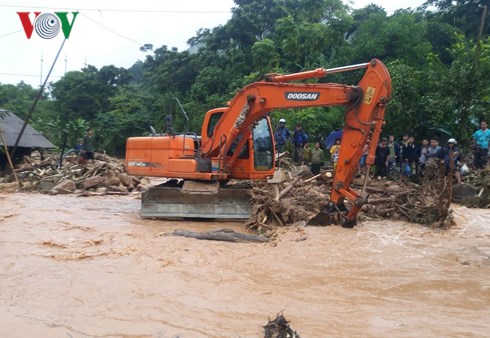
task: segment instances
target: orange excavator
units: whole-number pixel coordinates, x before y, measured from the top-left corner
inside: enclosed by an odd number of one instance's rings
[[[142,195],[142,217],[171,218],[249,218],[251,214],[250,199],[245,189],[227,188],[225,183],[232,179],[256,180],[272,177],[275,170],[275,147],[269,114],[274,110],[311,107],[342,106],[346,108],[345,119],[337,167],[330,196],[321,213],[311,220],[311,224],[325,224],[333,213],[341,213],[344,225],[349,226],[355,223],[358,212],[367,201],[364,197],[366,182],[360,194],[350,187],[365,144],[369,138],[372,145],[377,145],[384,121],[385,107],[391,96],[391,80],[385,65],[376,58],[367,63],[329,69],[320,68],[315,70],[285,75],[267,74],[263,80],[249,84],[240,90],[226,107],[213,109],[206,113],[200,137],[193,133],[155,135],[144,137],[132,137],[127,140],[126,153],[126,166],[130,175],[168,178],[167,183],[152,187]],[[299,81],[355,70],[364,70],[364,74],[357,86],[334,83],[303,83]],[[374,163],[375,146],[369,150],[366,162],[368,167]],[[347,198],[348,205],[343,204]]]

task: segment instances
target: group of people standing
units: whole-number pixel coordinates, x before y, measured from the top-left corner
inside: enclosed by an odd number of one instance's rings
[[[396,142],[394,136],[390,135],[388,139],[382,138],[376,149],[375,162],[375,175],[380,179],[387,176],[387,173],[393,168],[402,174],[402,176],[418,175],[423,173],[426,161],[431,158],[437,158],[444,162],[446,175],[453,174],[460,185],[461,183],[461,174],[460,170],[464,164],[464,158],[461,149],[457,146],[457,142],[455,138],[448,139],[446,148],[441,146],[437,137],[433,137],[431,140],[425,139],[419,144],[416,143],[414,137],[405,133],[401,142]],[[490,132],[486,121],[481,121],[480,128],[472,135],[473,165],[475,169],[482,169],[486,167],[487,162],[490,151]]]
[[[418,175],[422,174],[425,168],[425,164],[429,159],[434,158],[444,161],[446,168],[446,175],[452,170],[460,183],[459,167],[463,164],[463,157],[462,153],[457,146],[457,142],[454,138],[450,138],[447,142],[447,147],[442,147],[439,143],[438,138],[435,137],[429,140],[424,138],[420,144],[415,142],[415,138],[411,135],[405,134],[400,142],[395,141],[394,135],[390,135],[389,138],[382,138],[376,148],[374,165],[375,169],[374,175],[379,179],[386,177],[391,170],[400,174],[404,177],[408,177],[413,174]]]
[[[292,135],[286,125],[286,120],[282,118],[279,120],[279,124],[274,134],[277,152],[279,153],[283,152],[287,141],[291,140],[294,146],[294,157],[296,161],[301,162],[304,154],[303,150],[306,144],[308,144],[308,136],[303,129],[301,124],[297,123],[294,130]]]
[[[431,158],[437,158],[445,163],[446,175],[452,172],[460,184],[461,182],[460,169],[464,162],[462,151],[458,146],[455,138],[450,138],[444,148],[439,143],[439,139],[436,135],[430,139],[423,139],[420,143],[416,142],[414,136],[407,133],[403,135],[402,140],[397,142],[392,134],[387,138],[383,137],[376,146],[374,166],[374,176],[380,179],[389,175],[392,170],[406,177],[422,174],[425,168],[426,161]],[[285,119],[280,119],[274,136],[278,152],[283,152],[287,141],[291,140],[294,147],[294,160],[299,164],[311,163],[311,169],[314,174],[318,174],[324,161],[324,154],[319,142],[315,143],[314,148],[310,149],[307,135],[300,123],[297,123],[292,135],[287,128]],[[482,121],[479,129],[472,135],[473,141],[474,167],[479,170],[485,167],[489,156],[490,132],[486,121]],[[331,162],[335,169],[340,149],[340,137],[330,149]],[[359,165],[360,169],[365,166],[365,161],[370,148],[369,139],[363,150]]]
[[[301,165],[310,163],[312,172],[314,174],[318,174],[322,165],[323,165],[325,156],[319,142],[315,142],[313,149],[310,149],[309,138],[307,134],[303,129],[301,123],[297,123],[292,134],[285,125],[286,123],[285,119],[281,118],[274,134],[277,152],[282,154],[287,141],[290,140],[294,147],[294,153],[293,155],[295,162]]]

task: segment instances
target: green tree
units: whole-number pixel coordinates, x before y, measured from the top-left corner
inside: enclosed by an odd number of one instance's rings
[[[398,11],[390,17],[387,17],[384,11],[374,11],[375,8],[371,8],[372,10],[365,21],[357,23],[358,27],[351,35],[350,45],[345,52],[356,62],[364,62],[375,57],[387,62],[398,59],[409,65],[417,66],[425,62],[425,57],[431,49],[431,44],[426,38],[424,22],[417,21],[415,15],[408,11]],[[363,19],[367,16],[361,16]]]
[[[115,95],[109,99],[110,107],[108,111],[99,113],[93,123],[94,128],[97,130],[96,138],[96,142],[99,148],[114,154],[123,155],[127,137],[136,136],[148,134],[150,125],[154,125],[154,113],[150,111],[147,104],[149,97],[142,92],[136,85],[130,85],[124,87]]]
[[[469,140],[471,133],[478,125],[479,119],[489,119],[490,97],[490,44],[488,38],[479,44],[467,39],[460,35],[450,51],[454,61],[449,65],[444,65],[436,55],[430,55],[426,81],[422,82],[427,84],[426,93],[421,99],[427,115],[438,117],[438,122],[445,123],[448,129],[452,130],[453,134],[461,140]]]
[[[31,86],[23,82],[21,82],[16,85],[8,84],[0,84],[0,108],[3,109],[12,111],[16,113],[20,118],[24,119],[28,113],[32,105],[32,104],[38,93],[38,91]],[[46,100],[45,94],[41,99]]]
[[[255,42],[251,49],[251,52],[253,57],[255,68],[258,72],[263,73],[271,72],[276,69],[279,65],[280,58],[279,54],[273,41],[267,38],[260,41]]]
[[[431,6],[437,7],[438,11],[432,12],[427,12],[427,16],[431,19],[433,18],[438,19],[457,28],[469,38],[478,38],[480,30],[481,19],[482,17],[485,4],[488,8],[490,4],[487,0],[428,0],[423,4],[422,8],[427,8]],[[487,7],[487,15],[482,32],[484,36],[488,36],[490,29],[490,24],[488,19],[490,15]]]
[[[10,110],[16,114],[20,118],[25,120],[31,109],[35,99],[39,93],[39,89],[35,89],[31,86],[23,82],[21,82],[16,85],[6,84],[0,84],[0,109]],[[49,139],[56,144],[55,131],[50,128],[48,124],[55,119],[57,115],[54,103],[49,97],[48,93],[43,93],[43,94],[37,104],[29,122],[30,125]]]
[[[422,72],[414,67],[404,64],[400,59],[387,64],[392,81],[392,98],[387,108],[385,116],[386,126],[383,130],[387,133],[391,133],[395,135],[402,135],[403,133],[412,132],[412,129],[420,125],[431,125],[435,120],[424,114],[421,108],[420,101],[422,89]]]

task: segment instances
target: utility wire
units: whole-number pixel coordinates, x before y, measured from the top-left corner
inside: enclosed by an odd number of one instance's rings
[[[120,37],[130,41],[138,45],[138,46],[142,46],[143,44],[129,37],[119,33],[112,29],[102,24],[88,16],[82,13],[78,14],[81,15],[96,24],[110,32]],[[0,75],[11,76],[19,76],[34,77],[39,75],[29,74],[24,74],[6,73],[0,72]],[[0,35],[0,39],[3,36],[9,35],[20,32],[22,31],[16,31],[18,32],[14,32],[3,35]],[[63,76],[52,76],[61,78]],[[3,6],[1,5],[0,5],[1,8]]]
[[[85,17],[94,23],[105,29],[110,32],[117,35],[138,45],[138,46],[142,46],[143,45],[139,42],[112,29],[106,26],[86,15],[82,13],[78,14],[81,15]],[[18,31],[8,33],[1,35],[0,34],[0,38],[18,33],[22,32],[22,30],[18,30]],[[3,6],[1,5],[0,5],[1,8]]]
[[[17,30],[19,31],[16,31],[8,33],[1,35],[0,34],[0,38],[3,37],[11,35],[22,32],[22,30]]]
[[[0,72],[0,75],[11,76],[18,76],[39,77],[39,74],[35,75],[36,74],[22,74],[12,73],[8,73]],[[61,78],[63,76],[50,76],[53,77],[57,77]]]
[[[140,13],[160,13],[183,14],[229,14],[231,11],[219,11],[185,10],[155,10],[133,9],[114,9],[92,8],[80,8],[79,10],[87,11],[104,12],[117,12]],[[62,10],[73,11],[73,8],[59,7],[26,6],[10,5],[0,5],[0,7],[22,8],[45,9],[57,9]]]
[[[152,10],[130,9],[101,9],[85,8],[81,8],[76,11],[81,11],[110,12],[120,12],[143,13],[163,13],[186,14],[229,14],[229,11],[204,11],[182,10]],[[85,17],[94,23],[105,29],[110,32],[118,36],[134,43],[138,45],[138,46],[142,46],[143,44],[108,27],[95,20],[88,16],[84,14],[79,12],[79,14]],[[73,8],[55,7],[50,7],[6,5],[0,5],[0,7],[30,8],[41,9],[59,9],[64,10],[73,11]],[[0,72],[0,75],[11,76],[22,76],[35,77],[39,75],[27,74],[4,73]],[[22,32],[22,30],[17,31],[8,33],[0,35],[0,38]],[[61,76],[52,76],[55,77],[63,77]]]
[[[110,28],[100,23],[86,15],[82,13],[79,14],[85,17],[96,24],[114,34],[118,35],[118,36],[128,40],[138,45],[138,46],[142,46],[143,45],[139,42],[133,39],[121,34]]]

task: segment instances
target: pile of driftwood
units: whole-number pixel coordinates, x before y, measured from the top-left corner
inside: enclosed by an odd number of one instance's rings
[[[327,170],[316,176],[306,174],[307,167],[288,167],[279,179],[275,178],[271,181],[254,183],[251,192],[251,198],[253,205],[253,215],[246,224],[250,228],[268,234],[274,231],[275,227],[293,224],[299,222],[307,222],[315,216],[327,203],[331,191],[332,173]],[[367,191],[368,204],[364,205],[359,216],[360,220],[387,218],[394,219],[401,219],[435,227],[449,226],[451,218],[449,207],[449,184],[438,161],[427,164],[424,178],[420,184],[416,184],[407,179],[395,181],[368,179]],[[360,192],[364,178],[361,176],[354,179],[352,186]],[[337,221],[341,221],[340,214]]]
[[[450,214],[450,184],[452,187],[452,182],[445,176],[444,165],[437,160],[429,160],[426,164],[424,175],[419,184],[413,183],[409,180],[393,181],[377,181],[369,185],[366,190],[368,194],[368,203],[362,209],[361,219],[386,218],[407,220],[411,222],[436,227],[447,227],[451,225],[452,218]]]
[[[47,155],[45,159],[41,160],[40,156],[25,157],[21,163],[16,165],[15,172],[0,178],[0,186],[17,187],[24,191],[36,191],[51,194],[74,194],[84,195],[127,194],[133,191],[143,191],[151,184],[148,180],[135,177],[127,174],[123,161],[101,153],[95,153],[95,160],[79,163],[75,157],[67,157],[60,168],[58,155]]]
[[[462,187],[454,189],[453,193],[458,198],[458,202],[463,205],[472,208],[490,208],[490,169],[486,168],[486,169],[475,171],[462,178],[464,183]]]
[[[281,311],[281,313],[277,314],[276,318],[272,321],[269,319],[268,323],[264,327],[264,338],[300,338],[299,334],[294,330],[290,327],[289,322],[284,316]]]
[[[279,176],[284,176],[276,178],[277,182],[273,181],[266,182],[264,181],[254,182],[250,191],[253,209],[251,218],[246,223],[247,227],[258,230],[265,233],[277,226],[281,226],[290,225],[302,221],[307,221],[315,216],[326,202],[326,198],[329,194],[329,185],[323,184],[322,180],[316,180],[320,177],[313,177],[307,166],[301,166],[289,171],[279,171]]]

